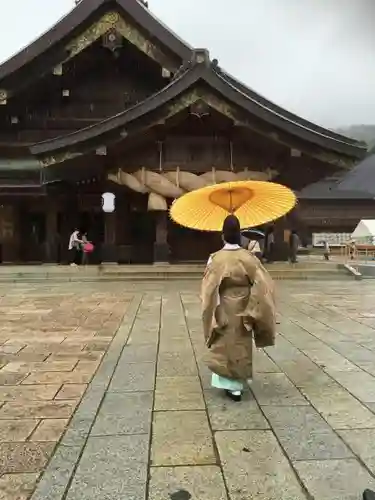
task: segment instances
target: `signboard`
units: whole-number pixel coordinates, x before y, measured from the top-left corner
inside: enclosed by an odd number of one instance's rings
[[[312,238],[312,243],[314,247],[323,247],[323,241],[327,241],[330,247],[335,247],[343,246],[348,243],[351,239],[351,233],[332,233],[326,232],[328,233],[313,233]]]

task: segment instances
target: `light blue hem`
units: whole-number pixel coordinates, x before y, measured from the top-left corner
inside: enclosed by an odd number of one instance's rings
[[[212,375],[211,383],[212,387],[214,387],[220,389],[232,391],[242,391],[244,387],[242,382],[222,377],[214,373]]]

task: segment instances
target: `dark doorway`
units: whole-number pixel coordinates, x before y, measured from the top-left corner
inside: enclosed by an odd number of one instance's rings
[[[132,243],[131,263],[138,264],[149,264],[154,262],[153,251],[156,233],[155,224],[155,218],[153,212],[132,211],[129,223],[130,223],[130,235]]]
[[[193,230],[182,227],[176,224],[171,221],[169,225],[169,236],[168,238],[171,249],[171,258],[172,262],[188,263],[189,262],[206,262],[208,259],[211,253],[218,251],[222,247],[223,243],[221,237],[221,233],[217,232],[209,232]]]
[[[22,209],[20,212],[20,233],[21,237],[20,250],[20,259],[24,262],[43,262],[45,257],[46,229],[46,214],[43,212],[30,212],[26,209]]]

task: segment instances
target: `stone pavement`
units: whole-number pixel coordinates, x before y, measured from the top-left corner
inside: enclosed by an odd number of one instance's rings
[[[266,500],[359,500],[365,487],[375,488],[375,285],[370,282],[341,282],[278,282],[280,331],[276,347],[256,352],[254,382],[240,405],[226,400],[220,392],[210,388],[210,376],[203,362],[204,349],[201,330],[198,283],[155,283],[151,284],[111,283],[13,285],[0,288],[0,402],[0,500],[82,500],[99,498],[105,500],[248,500],[254,498]]]

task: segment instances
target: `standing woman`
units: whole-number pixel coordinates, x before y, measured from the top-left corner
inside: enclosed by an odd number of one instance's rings
[[[240,247],[241,241],[240,224],[236,216],[230,215],[224,220],[223,231],[224,247],[209,258],[202,283],[202,317],[205,340],[208,351],[207,364],[212,372],[212,387],[225,390],[228,397],[235,401],[241,401],[244,383],[252,378],[252,364],[253,336],[257,347],[273,346],[275,342],[275,310],[273,282],[268,273],[257,258],[248,251]]]
[[[76,266],[80,264],[81,263],[82,255],[82,250],[81,248],[82,242],[78,228],[77,229],[76,227],[70,236],[68,249],[71,256],[70,261],[70,265],[72,266]]]

